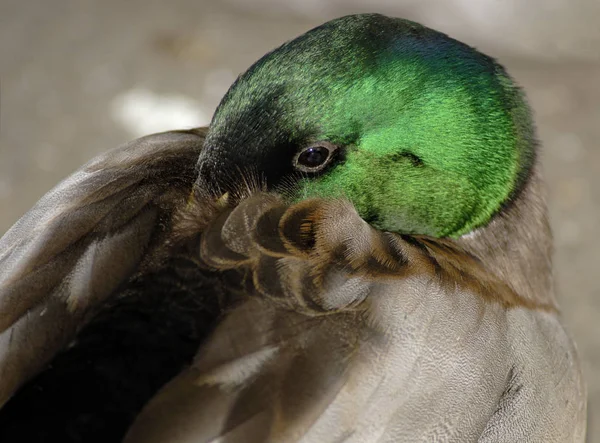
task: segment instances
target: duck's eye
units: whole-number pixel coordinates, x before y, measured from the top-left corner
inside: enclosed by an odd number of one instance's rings
[[[305,172],[317,172],[321,170],[330,162],[337,147],[327,142],[320,142],[304,148],[299,151],[294,158],[294,167],[299,170]]]

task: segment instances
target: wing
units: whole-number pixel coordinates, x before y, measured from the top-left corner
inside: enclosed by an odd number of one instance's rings
[[[151,264],[154,254],[167,237],[174,212],[185,203],[191,191],[195,177],[194,167],[204,140],[205,129],[162,133],[141,138],[93,159],[47,194],[0,239],[0,406],[4,404],[21,384],[35,374],[74,337],[76,333],[125,281]]]

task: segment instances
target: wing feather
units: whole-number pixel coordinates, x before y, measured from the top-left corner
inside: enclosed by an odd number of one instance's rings
[[[70,341],[96,310],[109,300],[117,288],[134,275],[164,241],[171,227],[172,216],[187,200],[195,179],[194,167],[204,140],[205,128],[187,131],[174,131],[144,137],[93,159],[49,192],[0,239],[0,405],[4,404],[21,384],[36,373],[62,348]]]

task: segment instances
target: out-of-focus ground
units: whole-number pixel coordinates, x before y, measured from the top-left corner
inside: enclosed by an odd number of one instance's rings
[[[600,273],[598,268],[600,199],[600,2],[594,0],[407,0],[403,1],[301,0],[285,2],[270,0],[230,0],[221,2],[204,0],[176,0],[165,2],[142,0],[58,0],[44,1],[0,0],[0,234],[5,231],[52,186],[88,159],[129,139],[154,131],[206,124],[223,93],[237,75],[267,51],[327,19],[353,12],[375,11],[409,18],[446,32],[498,58],[528,92],[537,120],[549,190],[551,214],[556,238],[556,272],[564,318],[580,349],[589,388],[590,418],[589,442],[600,442]]]

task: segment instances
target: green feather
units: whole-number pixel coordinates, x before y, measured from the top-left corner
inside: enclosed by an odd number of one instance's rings
[[[321,176],[301,179],[299,197],[316,196],[325,197],[344,196],[353,202],[362,217],[380,229],[437,236],[459,236],[487,223],[519,190],[529,171],[534,154],[533,129],[528,109],[522,94],[499,64],[469,46],[413,22],[371,14],[344,17],[327,23],[282,46],[264,57],[240,77],[228,93],[215,114],[207,140],[207,147],[231,143],[231,133],[243,139],[237,149],[246,149],[254,143],[262,143],[267,150],[285,150],[314,141],[325,140],[345,147],[344,160]]]

